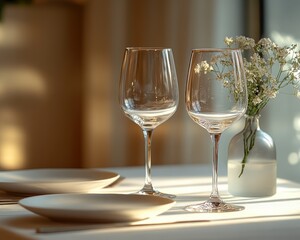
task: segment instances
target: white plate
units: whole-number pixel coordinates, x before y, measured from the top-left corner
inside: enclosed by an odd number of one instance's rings
[[[6,171],[0,172],[0,189],[7,192],[29,195],[57,193],[79,193],[90,192],[96,189],[102,188],[112,183],[118,179],[119,175],[115,173],[106,171],[102,171],[94,169],[83,169],[68,168],[64,169],[34,169],[28,170]]]
[[[173,200],[151,195],[125,194],[54,194],[50,195],[45,195],[30,197],[20,200],[19,204],[25,208],[37,214],[51,219],[57,221],[93,222],[115,222],[136,221],[141,220],[155,216],[164,212],[171,208],[175,202]]]

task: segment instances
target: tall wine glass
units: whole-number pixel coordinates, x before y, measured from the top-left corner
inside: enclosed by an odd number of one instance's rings
[[[213,145],[213,156],[212,163],[213,167],[212,180],[212,191],[208,200],[202,203],[191,205],[186,207],[186,211],[197,212],[226,212],[242,210],[245,207],[227,204],[220,198],[218,190],[218,150],[219,142],[222,132],[243,116],[246,110],[247,102],[247,95],[246,82],[242,58],[240,50],[236,49],[194,49],[192,51],[188,73],[188,78],[186,83],[185,98],[185,102],[187,111],[192,120],[202,127],[207,130],[210,135]]]
[[[172,50],[168,48],[152,48],[133,47],[126,48],[124,56],[119,85],[119,103],[126,116],[141,127],[143,132],[145,144],[145,182],[143,188],[138,192],[142,194],[157,195],[170,198],[175,197],[174,195],[162,193],[154,189],[151,180],[151,143],[152,133],[155,128],[170,118],[175,112],[177,108],[179,100],[179,94],[176,70]]]

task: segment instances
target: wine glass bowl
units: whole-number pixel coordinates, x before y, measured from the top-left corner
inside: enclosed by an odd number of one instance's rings
[[[245,208],[241,206],[237,206],[225,203],[220,197],[218,189],[218,153],[219,141],[222,133],[245,114],[247,105],[247,94],[246,81],[241,53],[239,49],[193,49],[191,55],[185,92],[185,102],[187,111],[192,120],[205,129],[210,135],[213,145],[213,156],[212,163],[213,167],[212,180],[212,191],[208,200],[202,203],[191,205],[186,207],[186,211],[199,212],[222,212],[237,211]]]
[[[152,131],[158,126],[169,119],[175,112],[177,108],[179,100],[179,94],[176,70],[173,54],[171,48],[153,48],[131,47],[125,49],[119,84],[119,101],[121,108],[127,117],[142,128],[145,144],[145,181],[144,186],[138,193],[145,194],[158,195],[166,197],[175,197],[174,195],[161,193],[153,188],[151,178],[151,147]]]

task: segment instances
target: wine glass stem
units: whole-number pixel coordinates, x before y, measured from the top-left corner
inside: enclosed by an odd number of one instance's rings
[[[144,139],[145,143],[145,180],[144,189],[151,191],[153,190],[151,176],[151,148],[152,134],[153,130],[143,130]]]
[[[221,199],[220,198],[218,190],[218,155],[219,149],[218,151],[219,146],[219,142],[221,135],[220,133],[216,134],[210,134],[213,145],[213,158],[212,163],[213,167],[212,180],[212,191],[210,196],[211,200],[213,198],[217,200],[217,199]]]

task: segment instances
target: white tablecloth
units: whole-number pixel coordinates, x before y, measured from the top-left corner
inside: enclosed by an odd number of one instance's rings
[[[160,190],[177,195],[175,206],[168,211],[147,221],[152,222],[183,220],[205,220],[200,222],[171,225],[164,225],[140,227],[102,229],[45,234],[36,233],[35,228],[43,226],[51,226],[72,225],[68,223],[57,223],[29,212],[18,205],[0,205],[0,240],[36,239],[54,240],[58,239],[87,240],[97,239],[114,240],[127,240],[140,239],[144,240],[163,239],[182,240],[219,239],[252,239],[281,239],[300,239],[300,185],[278,178],[277,194],[271,197],[263,198],[239,198],[230,196],[227,191],[227,183],[224,171],[219,180],[219,191],[225,201],[245,206],[245,210],[239,212],[225,213],[190,213],[183,210],[185,205],[205,200],[209,195],[211,188],[210,166],[192,165],[179,165],[175,166],[161,166],[153,167],[153,185]],[[101,190],[107,192],[114,192],[129,193],[139,190],[143,184],[144,169],[139,167],[108,169],[121,174],[125,179],[113,187]]]

